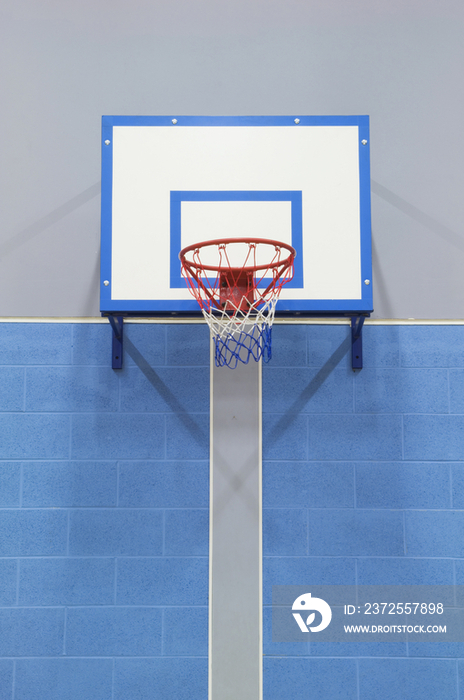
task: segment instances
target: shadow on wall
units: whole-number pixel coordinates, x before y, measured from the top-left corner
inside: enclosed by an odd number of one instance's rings
[[[209,437],[204,434],[197,424],[168,387],[150,365],[133,343],[126,337],[124,340],[124,349],[135,363],[156,391],[182,422],[193,438],[199,444],[203,444],[208,441]]]
[[[351,333],[347,337],[332,354],[306,387],[295,400],[287,412],[275,425],[272,434],[268,437],[268,442],[272,444],[278,441],[290,426],[298,414],[301,413],[306,405],[321,387],[332,372],[351,349]]]
[[[12,252],[38,235],[71,213],[97,196],[101,194],[101,182],[99,181],[48,214],[26,228],[16,234],[5,242],[0,245],[0,256],[4,256]]]
[[[380,197],[403,213],[412,218],[441,238],[461,250],[464,250],[464,238],[435,219],[426,214],[422,211],[388,189],[375,181],[371,179],[371,192]]]

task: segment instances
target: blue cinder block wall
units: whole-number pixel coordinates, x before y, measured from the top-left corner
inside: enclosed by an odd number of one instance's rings
[[[209,336],[206,326],[126,324],[125,363],[121,372],[111,370],[111,329],[109,324],[27,323],[3,323],[0,328],[0,700],[124,700],[148,698],[203,700],[207,695],[209,449]]]
[[[364,368],[355,374],[350,367],[348,327],[344,326],[275,326],[273,331],[273,362],[263,368],[263,464],[264,696],[265,700],[299,699],[320,700],[464,700],[464,644],[429,643],[335,644],[272,644],[270,607],[273,585],[338,584],[355,585],[464,585],[464,325],[366,325],[363,332]]]
[[[204,700],[207,696],[209,337],[205,326],[128,324],[124,370],[115,373],[110,367],[110,324],[52,323],[2,323],[0,331],[0,700]],[[464,700],[464,646],[457,644],[274,645],[270,637],[271,585],[328,584],[464,584],[464,493],[463,444],[464,326],[367,326],[364,330],[364,369],[354,375],[349,362],[348,326],[279,325],[274,328],[274,357],[263,369],[264,696],[266,700],[391,700]]]

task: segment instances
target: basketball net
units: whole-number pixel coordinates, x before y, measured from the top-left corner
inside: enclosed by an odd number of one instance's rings
[[[292,279],[295,251],[290,245],[266,239],[252,239],[238,238],[209,241],[184,248],[179,255],[182,274],[189,290],[196,299],[208,324],[215,347],[215,365],[235,368],[239,362],[247,364],[251,360],[269,362],[272,352],[272,330],[276,306],[282,287]]]

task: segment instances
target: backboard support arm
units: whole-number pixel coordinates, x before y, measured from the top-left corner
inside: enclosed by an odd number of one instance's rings
[[[351,316],[351,330],[352,352],[352,370],[362,369],[363,365],[362,342],[362,330],[365,316]]]
[[[123,363],[123,348],[124,326],[123,316],[108,315],[108,317],[113,331],[112,346],[112,369],[122,369]]]

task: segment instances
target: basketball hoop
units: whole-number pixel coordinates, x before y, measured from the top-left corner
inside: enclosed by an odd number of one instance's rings
[[[236,238],[207,241],[184,248],[179,254],[182,275],[185,279],[189,290],[196,299],[208,324],[215,343],[215,365],[236,368],[238,362],[248,363],[251,358],[268,362],[271,358],[271,334],[276,304],[283,286],[293,278],[293,264],[296,253],[293,247],[285,243],[267,239]]]

